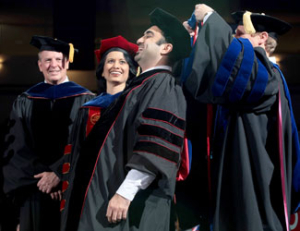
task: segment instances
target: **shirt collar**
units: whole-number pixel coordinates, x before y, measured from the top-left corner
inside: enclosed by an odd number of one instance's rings
[[[68,82],[69,82],[69,80],[68,75],[66,78],[62,83]],[[44,82],[45,83],[47,83],[45,79]],[[61,83],[60,83],[60,84],[61,84]]]
[[[158,66],[157,66],[150,68],[146,70],[141,73],[142,74],[149,71],[157,69],[164,69],[169,71],[172,72],[172,67],[165,65],[160,65]]]

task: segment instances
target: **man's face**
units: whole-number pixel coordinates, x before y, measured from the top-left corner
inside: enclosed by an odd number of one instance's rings
[[[64,82],[67,77],[67,70],[69,67],[69,61],[66,60],[61,52],[49,51],[43,51],[39,53],[39,58],[38,63],[39,69],[43,74],[46,82],[53,85],[56,85],[61,83]]]
[[[249,40],[253,47],[255,47],[259,46],[260,38],[259,34],[255,33],[257,34],[248,34],[246,33],[243,25],[239,25],[236,30],[236,32],[235,37],[238,38],[244,38]]]
[[[145,67],[149,68],[149,64],[151,63],[151,67],[155,66],[155,62],[159,60],[160,58],[162,46],[160,42],[165,39],[162,34],[162,32],[157,26],[153,26],[146,30],[143,36],[137,40],[137,43],[139,47],[138,51],[135,57],[135,61],[144,69]]]

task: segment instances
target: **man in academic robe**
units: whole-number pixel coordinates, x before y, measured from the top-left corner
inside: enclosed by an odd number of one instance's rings
[[[171,210],[177,173],[179,166],[184,142],[186,103],[181,87],[177,85],[171,72],[173,63],[189,55],[190,49],[189,35],[180,22],[172,15],[157,7],[150,15],[151,26],[137,42],[139,49],[135,58],[141,68],[142,72],[104,112],[91,131],[81,148],[79,157],[75,164],[71,164],[71,175],[62,206],[63,221],[62,230],[122,230],[165,231],[170,229]]]
[[[212,8],[204,4],[198,4],[195,8],[195,15],[198,21],[203,24],[198,34],[194,59],[192,70],[184,85],[186,91],[199,102],[218,105],[214,141],[212,148],[211,184],[212,190],[211,195],[209,223],[211,221],[213,230],[246,230],[289,230],[289,215],[297,205],[297,199],[293,205],[291,199],[293,193],[299,191],[299,172],[299,142],[295,132],[296,131],[288,89],[280,69],[269,61],[267,43],[269,37],[277,39],[276,36],[284,34],[291,28],[289,24],[273,17],[259,14],[243,13],[241,19],[243,26],[247,25],[254,29],[238,35],[237,38],[233,38],[231,28]]]
[[[4,192],[13,199],[17,207],[19,215],[19,225],[18,229],[22,231],[48,231],[59,230],[60,224],[60,219],[59,200],[61,195],[59,186],[63,156],[65,146],[78,110],[82,104],[94,97],[93,93],[79,85],[68,80],[67,71],[69,67],[69,63],[73,62],[74,50],[73,45],[53,38],[41,36],[32,36],[31,44],[39,49],[38,58],[38,66],[44,77],[44,82],[39,83],[18,96],[14,102],[10,117],[9,130],[5,140],[7,147],[4,153],[4,164],[3,168],[4,182]]]

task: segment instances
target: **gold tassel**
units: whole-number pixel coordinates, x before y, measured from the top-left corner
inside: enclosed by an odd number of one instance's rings
[[[136,77],[138,77],[139,76],[141,72],[141,69],[138,65],[137,70]]]
[[[74,47],[72,43],[69,43],[70,48],[69,49],[69,62],[72,63],[74,59]]]
[[[248,34],[252,34],[256,33],[256,31],[252,23],[251,19],[251,15],[252,13],[248,11],[246,11],[243,15],[243,23],[245,31]]]

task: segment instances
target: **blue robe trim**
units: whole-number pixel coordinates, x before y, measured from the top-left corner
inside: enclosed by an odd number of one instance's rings
[[[220,66],[216,75],[215,81],[213,85],[212,90],[213,94],[217,97],[222,96],[225,91],[228,82],[230,77],[236,61],[242,49],[242,45],[244,51],[243,55],[243,59],[238,73],[235,79],[229,98],[229,102],[236,102],[242,99],[252,72],[255,57],[254,54],[254,50],[251,44],[248,39],[234,39],[233,40],[223,58]],[[256,78],[252,89],[247,99],[249,103],[257,102],[263,95],[267,85],[268,81],[268,71],[264,66],[259,59],[257,59],[258,67],[258,71],[256,74]]]
[[[300,150],[299,141],[298,132],[296,124],[292,107],[292,104],[290,95],[286,81],[283,75],[283,74],[278,66],[279,65],[274,64],[273,65],[279,72],[281,76],[283,83],[286,97],[287,97],[289,105],[290,111],[291,120],[292,124],[292,134],[293,142],[292,140],[293,150],[293,154],[296,159],[296,163],[294,167],[293,174],[293,186],[296,192],[299,192],[300,190]]]
[[[194,31],[197,25],[197,22],[194,12],[193,12],[191,16],[187,21],[188,24]]]
[[[121,93],[120,91],[119,93],[112,95],[111,95],[107,93],[101,93],[100,95],[93,99],[87,102],[82,106],[87,107],[94,107],[107,108]]]
[[[224,92],[229,79],[233,68],[236,61],[239,55],[242,50],[242,45],[239,41],[238,39],[234,38],[227,50],[223,58],[217,73],[216,74],[215,81],[212,87],[212,91],[214,95],[214,96],[219,97],[217,96],[222,96]]]
[[[258,67],[258,71],[256,77],[256,79],[253,87],[247,99],[248,102],[251,103],[256,102],[262,97],[264,93],[268,82],[268,78],[269,76],[268,72],[264,66],[258,58],[257,57]]]
[[[189,76],[191,74],[192,70],[193,63],[194,61],[195,49],[196,46],[193,46],[192,49],[190,56],[184,59],[183,62],[183,67],[181,73],[180,84],[183,84]],[[194,37],[191,37],[191,46],[193,45],[193,41]]]
[[[31,97],[41,98],[50,99],[56,99],[73,96],[78,95],[85,93],[93,94],[91,92],[79,85],[73,82],[69,81],[61,84],[55,85],[48,84],[43,82],[38,84],[37,84],[26,91],[25,93]]]
[[[183,65],[181,73],[180,84],[182,85],[190,75],[192,71],[196,46],[195,45],[197,42],[197,40],[195,44],[193,44],[194,40],[194,36],[192,37],[191,38],[191,42],[192,50],[190,56],[184,59],[183,61]],[[192,143],[188,138],[187,140],[188,144],[187,151],[188,149],[189,167],[188,172],[190,172],[192,163]],[[194,29],[195,29],[196,23],[195,15],[193,13],[191,17],[188,21],[188,24]]]
[[[188,149],[189,163],[189,168],[188,172],[190,172],[192,163],[192,143],[188,138],[187,142],[188,140]]]
[[[254,61],[254,52],[252,44],[250,43],[248,39],[239,39],[241,40],[244,46],[244,50],[243,59],[240,68],[229,97],[229,101],[232,102],[236,102],[240,100],[241,100],[247,86],[247,84],[251,75],[253,65]]]

